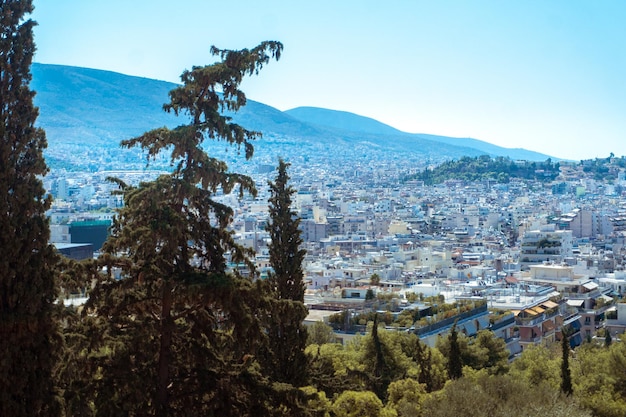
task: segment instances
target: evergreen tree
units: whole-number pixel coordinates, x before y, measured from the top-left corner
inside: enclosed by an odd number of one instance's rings
[[[605,347],[609,347],[611,345],[612,341],[610,330],[608,328],[606,329],[605,330],[605,344],[604,342]]]
[[[271,195],[269,199],[269,222],[267,227],[271,240],[269,247],[270,262],[273,270],[269,275],[268,281],[273,301],[268,325],[269,353],[266,358],[267,372],[279,381],[289,383],[295,386],[302,386],[306,379],[306,370],[307,360],[304,351],[307,339],[307,333],[303,322],[308,312],[304,304],[304,288],[302,264],[306,251],[301,248],[302,240],[299,228],[300,220],[292,209],[292,197],[295,191],[288,183],[289,179],[287,172],[289,164],[280,159],[275,180],[269,183]]]
[[[268,406],[275,398],[268,380],[260,374],[257,354],[264,343],[260,311],[267,309],[260,284],[228,268],[227,257],[235,265],[244,264],[253,269],[249,256],[251,251],[237,245],[228,227],[233,217],[233,209],[213,199],[217,192],[257,193],[252,178],[229,172],[226,163],[209,156],[204,146],[205,139],[222,140],[244,150],[247,159],[253,154],[252,140],[261,135],[235,124],[222,111],[236,111],[247,102],[239,86],[244,76],[255,74],[272,58],[279,58],[283,45],[277,42],[264,42],[254,48],[236,51],[211,49],[222,60],[214,64],[186,71],[180,76],[184,84],[170,92],[170,102],[163,109],[190,117],[190,123],[173,129],[160,128],[121,143],[126,147],[141,146],[151,159],[163,151],[170,151],[173,172],[132,187],[118,180],[125,204],[115,217],[110,237],[96,266],[103,270],[86,306],[83,325],[88,324],[89,343],[86,350],[97,371],[97,379],[84,378],[93,386],[93,403],[98,415],[144,415],[173,416],[202,415],[239,416],[267,414]]]
[[[40,178],[48,172],[42,153],[47,145],[44,131],[34,126],[39,111],[33,106],[34,92],[29,89],[31,78],[30,68],[35,47],[33,36],[34,21],[25,18],[34,9],[30,0],[5,0],[0,3],[0,236],[0,361],[0,416],[24,416],[55,415],[59,412],[52,376],[59,345],[58,331],[55,320],[55,301],[57,297],[53,269],[56,259],[54,249],[48,244],[49,228],[45,213],[50,205],[50,199],[46,194]]]
[[[427,392],[432,392],[436,387],[435,379],[433,374],[432,363],[432,352],[431,348],[421,342],[418,336],[415,343],[415,355],[414,359],[418,364],[420,369],[418,377],[418,382],[424,385]]]
[[[388,387],[391,380],[388,370],[388,366],[383,351],[383,344],[378,333],[378,314],[375,314],[371,334],[371,347],[367,353],[369,356],[373,356],[373,389],[380,399],[384,399]]]
[[[562,329],[562,337],[561,344],[562,350],[561,373],[561,391],[565,394],[569,396],[573,393],[573,388],[571,375],[571,371],[569,365],[569,355],[570,349],[569,342],[569,338],[567,334],[566,329]]]
[[[452,328],[449,336],[449,340],[450,346],[448,359],[447,363],[448,377],[453,380],[463,377],[462,361],[461,352],[460,346],[458,340],[458,333],[455,322]]]

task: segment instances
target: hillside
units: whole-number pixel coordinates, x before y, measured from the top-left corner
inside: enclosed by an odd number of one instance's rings
[[[68,169],[78,169],[88,158],[104,149],[110,153],[111,167],[116,163],[127,167],[129,155],[119,154],[119,142],[154,128],[165,126],[172,127],[185,123],[184,117],[177,118],[163,111],[161,106],[168,101],[168,93],[176,84],[106,71],[58,65],[32,64],[33,79],[31,86],[37,93],[35,103],[40,109],[38,124],[46,130],[49,143],[46,159],[53,168],[62,166]],[[333,149],[329,156],[355,154],[355,150],[379,159],[387,154],[436,162],[468,156],[488,155],[539,161],[545,160],[549,156],[526,150],[502,148],[479,140],[406,133],[372,119],[341,111],[303,107],[283,112],[265,104],[248,100],[248,104],[232,117],[235,121],[250,129],[261,131],[264,135],[262,146],[256,146],[264,153],[277,155],[275,147],[279,145],[281,154],[311,152],[306,158],[318,156],[325,149]],[[135,165],[138,157],[136,152],[131,155]]]
[[[470,148],[494,156],[503,156],[512,159],[535,161],[544,161],[551,156],[519,148],[503,148],[480,140],[469,138],[458,138],[427,134],[415,134],[403,132],[373,119],[347,112],[311,107],[299,107],[285,111],[289,115],[306,122],[317,125],[350,131],[381,135],[391,137],[403,137],[418,143],[422,140],[426,140],[452,146]]]

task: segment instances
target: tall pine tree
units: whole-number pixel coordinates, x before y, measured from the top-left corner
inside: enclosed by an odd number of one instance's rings
[[[302,386],[306,379],[306,369],[307,359],[304,353],[307,337],[306,329],[303,322],[308,312],[304,304],[304,287],[302,264],[306,251],[300,247],[303,243],[299,226],[300,220],[292,208],[292,197],[296,191],[289,184],[289,177],[287,171],[289,164],[280,159],[275,180],[269,183],[271,195],[269,199],[269,222],[267,227],[271,240],[269,248],[270,261],[273,271],[268,278],[268,282],[273,301],[268,326],[268,334],[270,351],[266,359],[267,370],[276,380],[298,386]]]
[[[195,415],[267,415],[267,405],[272,401],[270,385],[258,371],[257,353],[265,338],[258,312],[264,308],[260,284],[229,271],[227,257],[235,264],[248,263],[250,251],[237,245],[228,227],[233,218],[233,209],[215,200],[217,192],[257,193],[252,178],[229,172],[226,163],[208,156],[205,140],[222,140],[244,150],[247,159],[253,154],[252,140],[260,135],[232,122],[222,111],[235,111],[246,103],[246,96],[238,87],[244,76],[256,74],[272,58],[279,58],[282,48],[280,42],[264,42],[254,48],[235,51],[212,48],[212,53],[222,59],[217,63],[183,72],[183,85],[170,92],[170,103],[164,106],[167,111],[189,116],[189,123],[173,129],[159,128],[122,143],[125,147],[141,146],[151,159],[163,151],[170,151],[173,172],[136,186],[120,183],[125,205],[118,213],[98,264],[108,273],[101,275],[86,306],[83,323],[90,323],[87,354],[96,365],[97,378],[84,377],[93,387],[93,403],[98,415],[182,416]],[[117,280],[112,271],[120,271]]]
[[[55,250],[48,244],[49,228],[45,213],[51,203],[45,192],[41,179],[47,172],[42,150],[47,146],[44,131],[34,126],[38,113],[33,104],[34,92],[28,87],[31,80],[30,68],[35,47],[33,39],[34,22],[24,16],[32,12],[32,2],[27,0],[3,0],[0,4],[0,220],[0,346],[0,416],[23,416],[56,415],[58,411],[52,375],[57,349],[57,330],[54,319],[56,292],[53,267],[55,262]]]

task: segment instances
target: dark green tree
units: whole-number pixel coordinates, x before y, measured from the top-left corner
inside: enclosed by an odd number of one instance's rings
[[[427,392],[431,392],[441,387],[437,382],[433,371],[432,354],[432,349],[420,341],[419,337],[416,337],[414,353],[414,359],[418,364],[420,369],[418,377],[418,382],[424,385]]]
[[[300,220],[292,208],[292,196],[297,191],[289,185],[289,177],[287,171],[289,164],[280,158],[276,178],[269,182],[270,193],[269,204],[269,221],[267,227],[271,240],[269,247],[269,259],[273,271],[269,274],[268,281],[272,298],[272,305],[267,330],[269,346],[269,352],[266,356],[266,372],[275,380],[298,386],[304,385],[306,378],[307,358],[304,352],[307,340],[307,331],[303,323],[308,313],[304,300],[305,286],[303,280],[302,262],[306,253],[301,247],[303,242],[299,226]]]
[[[376,393],[383,402],[386,398],[389,385],[394,381],[405,378],[413,364],[410,357],[405,352],[404,346],[409,342],[405,339],[409,336],[403,333],[388,332],[379,327],[380,323],[381,315],[374,312],[373,322],[370,334],[364,337],[359,349],[360,353],[359,363],[363,366],[364,375],[367,389]]]
[[[381,280],[380,276],[376,273],[373,273],[370,277],[370,285],[374,286],[378,286],[379,285]]]
[[[458,333],[456,325],[456,322],[455,322],[448,337],[450,346],[449,349],[449,353],[447,359],[447,365],[448,377],[453,380],[463,377],[463,365],[462,361],[461,350],[458,339]]]
[[[571,375],[571,371],[569,365],[569,355],[570,351],[569,338],[566,329],[562,329],[562,335],[561,346],[562,350],[561,371],[561,383],[560,387],[562,392],[566,395],[570,396],[573,392],[573,388]]]
[[[375,315],[371,335],[371,346],[368,350],[367,354],[371,357],[373,363],[373,367],[372,371],[373,375],[373,385],[374,391],[378,396],[379,398],[384,399],[386,391],[390,382],[391,382],[389,372],[387,372],[387,365],[384,353],[383,354],[384,347],[378,333],[378,315]]]
[[[612,341],[610,330],[608,328],[606,329],[605,330],[605,344],[604,342],[605,347],[609,347],[611,345]]]
[[[130,186],[118,180],[125,205],[115,216],[110,237],[96,266],[105,273],[96,275],[98,280],[83,314],[83,324],[88,323],[89,344],[86,351],[98,377],[86,380],[93,386],[93,403],[98,415],[186,416],[191,415],[267,415],[270,404],[276,398],[269,382],[259,371],[257,356],[265,341],[260,312],[267,309],[260,284],[230,269],[228,261],[254,269],[249,257],[251,251],[237,245],[228,227],[233,218],[233,209],[214,200],[216,193],[256,193],[254,182],[247,176],[229,172],[226,163],[208,155],[205,140],[222,140],[244,151],[246,159],[253,156],[252,141],[260,135],[234,123],[223,111],[236,111],[247,102],[239,86],[244,76],[256,74],[272,58],[279,59],[283,46],[277,42],[264,42],[254,48],[235,51],[212,48],[211,52],[220,58],[220,62],[184,72],[181,77],[183,84],[170,92],[170,102],[164,106],[164,110],[189,117],[189,122],[174,129],[160,128],[121,143],[126,147],[140,146],[147,153],[149,161],[163,151],[171,152],[172,172],[136,186]]]
[[[50,198],[46,195],[41,179],[48,171],[42,152],[47,145],[44,131],[34,126],[39,111],[33,105],[34,92],[29,89],[31,78],[30,68],[35,47],[33,36],[34,22],[26,17],[34,9],[30,0],[5,0],[0,3],[0,214],[0,338],[0,416],[24,416],[57,415],[59,410],[53,379],[53,373],[60,341],[55,316],[57,294],[54,269],[56,257],[53,247],[48,244],[49,226],[45,213],[50,205]]]

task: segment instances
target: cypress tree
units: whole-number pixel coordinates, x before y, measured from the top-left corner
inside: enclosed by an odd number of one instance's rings
[[[44,131],[34,126],[39,111],[33,106],[34,92],[28,87],[31,80],[30,68],[35,47],[33,37],[34,22],[25,16],[33,11],[32,2],[27,0],[5,0],[0,3],[0,246],[1,254],[0,259],[0,416],[25,416],[56,415],[59,410],[52,378],[58,343],[58,333],[54,318],[56,291],[53,268],[56,257],[54,250],[48,243],[49,227],[45,213],[50,205],[50,199],[46,194],[40,178],[48,172],[42,153],[47,145]]]
[[[570,349],[569,342],[569,338],[566,329],[562,329],[562,338],[561,343],[562,351],[561,374],[561,391],[565,394],[569,396],[573,393],[573,389],[571,375],[571,371],[569,367],[569,353]]]
[[[463,375],[461,351],[460,346],[458,340],[458,333],[456,325],[456,321],[451,330],[449,337],[450,344],[450,348],[449,355],[447,363],[448,377],[453,380],[461,378]]]
[[[277,380],[297,386],[302,386],[306,379],[306,370],[307,360],[303,350],[306,346],[307,332],[303,322],[308,312],[304,304],[304,287],[302,265],[306,251],[300,247],[303,243],[299,226],[300,220],[292,209],[292,196],[296,191],[289,184],[289,177],[287,171],[289,164],[280,158],[275,181],[269,183],[271,195],[269,199],[269,220],[267,228],[271,239],[269,247],[270,263],[273,270],[269,275],[268,282],[273,301],[268,326],[269,350],[267,366],[268,373]]]
[[[371,349],[373,352],[369,352],[370,356],[372,353],[374,365],[373,370],[373,389],[374,391],[380,399],[385,399],[388,386],[390,382],[390,378],[387,361],[385,360],[385,356],[383,350],[383,344],[379,336],[378,331],[379,319],[378,314],[375,314],[371,334]]]
[[[414,358],[419,365],[419,369],[418,382],[425,385],[427,393],[435,390],[435,382],[433,378],[432,359],[432,353],[431,348],[421,342],[417,336],[415,347],[415,358]]]

